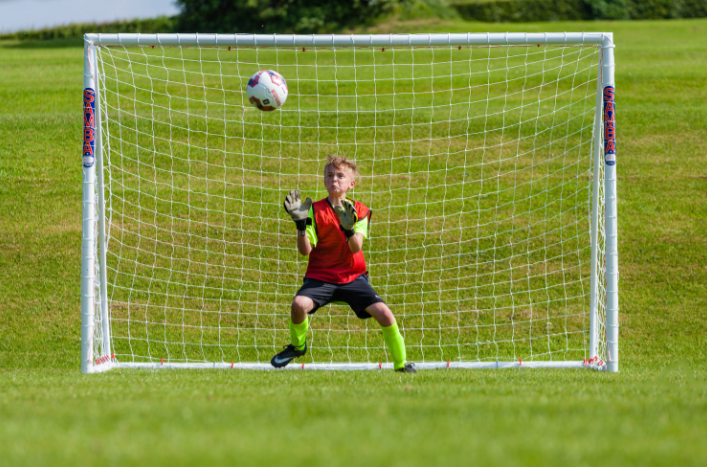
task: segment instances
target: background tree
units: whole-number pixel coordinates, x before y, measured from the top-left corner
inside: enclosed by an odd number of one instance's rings
[[[307,33],[330,32],[345,28],[369,24],[381,15],[393,10],[398,0],[354,0],[342,2],[334,2],[327,0],[176,0],[181,12],[178,18],[178,31],[183,32],[251,33]]]

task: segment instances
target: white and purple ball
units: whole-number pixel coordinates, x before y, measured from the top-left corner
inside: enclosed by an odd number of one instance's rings
[[[262,111],[272,111],[281,107],[286,101],[288,94],[288,88],[285,80],[279,73],[269,70],[261,70],[255,74],[249,79],[247,87],[247,96],[252,105]]]

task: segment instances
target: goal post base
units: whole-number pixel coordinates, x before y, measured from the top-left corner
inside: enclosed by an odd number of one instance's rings
[[[590,365],[583,361],[534,361],[501,361],[497,362],[429,362],[415,363],[417,369],[427,370],[436,369],[477,369],[534,368],[592,368],[600,370],[604,368]],[[139,369],[229,369],[254,370],[277,370],[268,363],[228,363],[224,362],[204,363],[140,362],[142,363],[109,363],[102,365],[97,365],[94,372],[114,368]],[[281,369],[288,370],[341,370],[345,371],[360,370],[393,370],[393,363],[305,363],[292,363]]]
[[[86,370],[82,370],[82,373],[89,374],[103,373],[118,367],[117,363],[109,362],[99,364],[89,365]]]

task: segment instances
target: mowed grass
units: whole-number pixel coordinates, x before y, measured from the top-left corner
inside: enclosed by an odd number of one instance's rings
[[[580,370],[510,371],[476,371],[432,370],[413,376],[385,372],[119,371],[84,378],[67,371],[6,371],[0,381],[0,451],[5,465],[281,465],[314,466],[545,465],[549,466],[704,465],[707,453],[704,443],[705,371],[693,372],[686,364],[674,371],[628,371],[615,375]]]
[[[7,465],[146,465],[240,464],[345,465],[414,465],[459,464],[499,465],[705,465],[707,457],[702,441],[707,433],[705,398],[707,331],[707,107],[707,20],[693,21],[508,25],[429,21],[389,25],[387,32],[548,31],[614,31],[617,66],[621,374],[615,375],[581,371],[431,371],[404,378],[391,372],[114,372],[86,377],[78,373],[80,346],[79,292],[81,228],[80,103],[82,59],[81,43],[5,43],[0,50],[0,295],[0,455]]]

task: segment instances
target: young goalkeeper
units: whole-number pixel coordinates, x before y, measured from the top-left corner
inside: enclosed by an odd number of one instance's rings
[[[284,206],[296,224],[297,232],[297,248],[302,255],[310,255],[303,285],[293,300],[291,307],[290,334],[291,343],[272,358],[271,363],[276,368],[284,367],[296,358],[305,355],[307,348],[305,340],[308,324],[307,314],[314,313],[319,308],[331,302],[346,302],[360,319],[374,317],[381,326],[385,342],[393,357],[395,370],[400,372],[417,373],[414,363],[406,362],[405,344],[392,312],[368,282],[366,266],[362,248],[363,241],[368,235],[371,212],[363,203],[346,200],[346,193],[355,186],[355,177],[358,173],[355,163],[345,158],[330,155],[324,169],[324,181],[329,196],[315,203],[308,197],[302,202],[299,190],[293,190],[285,197]]]

